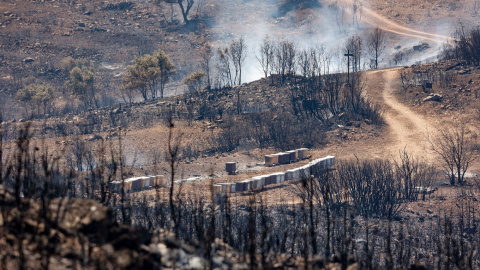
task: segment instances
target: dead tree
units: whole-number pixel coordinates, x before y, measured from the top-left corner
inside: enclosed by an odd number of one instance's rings
[[[420,161],[411,154],[409,154],[405,149],[400,152],[400,159],[394,161],[396,176],[396,178],[400,180],[400,185],[401,193],[403,193],[403,198],[408,201],[413,201],[417,200],[419,195],[422,194],[422,200],[425,200],[426,191],[429,189],[431,182],[435,172],[435,168],[425,163]]]
[[[385,45],[387,41],[385,31],[377,27],[373,31],[373,32],[368,35],[367,40],[367,47],[369,52],[374,58],[374,68],[377,69],[378,67],[378,61],[379,57],[383,52],[385,49]]]
[[[274,55],[275,45],[270,39],[267,35],[263,40],[262,43],[259,48],[259,53],[256,57],[260,64],[264,73],[265,77],[266,79],[270,73],[271,74],[273,69]]]
[[[360,71],[361,67],[361,63],[362,51],[363,41],[361,37],[357,35],[353,35],[348,39],[344,49],[345,53],[350,52],[348,53],[353,54],[353,72],[357,72]]]
[[[211,89],[211,63],[214,53],[210,44],[206,43],[202,49],[201,54],[202,59],[201,64],[202,69],[205,73],[207,81],[207,89]]]
[[[187,24],[190,22],[188,18],[188,15],[190,11],[194,4],[194,0],[157,0],[156,2],[157,4],[161,4],[163,2],[170,4],[178,4],[179,8],[180,7],[185,24]]]
[[[173,116],[170,116],[167,123],[169,131],[168,137],[168,141],[166,157],[168,164],[170,172],[170,178],[169,199],[170,213],[172,225],[174,229],[175,235],[178,236],[179,230],[179,213],[175,212],[177,207],[174,201],[173,194],[174,196],[174,188],[176,171],[177,167],[177,163],[179,156],[180,146],[182,138],[182,133],[175,136],[174,131],[175,125],[174,127]]]
[[[460,124],[457,126],[451,126],[438,130],[438,135],[433,139],[429,137],[430,149],[441,157],[447,170],[451,186],[455,185],[455,178],[458,178],[458,184],[463,185],[465,175],[471,163],[475,159],[472,136],[468,137],[469,130],[464,124]]]
[[[230,49],[231,59],[233,63],[235,70],[234,85],[238,80],[238,85],[242,84],[241,83],[242,71],[242,67],[246,57],[247,53],[247,47],[245,43],[245,41],[243,37],[238,38],[240,39],[234,39],[230,44]]]
[[[216,67],[219,78],[219,85],[220,87],[228,85],[228,86],[232,86],[234,83],[232,76],[231,63],[231,54],[229,50],[229,48],[218,48],[217,53],[218,58]]]
[[[276,46],[275,55],[275,67],[277,74],[282,75],[282,84],[288,75],[294,75],[296,67],[295,65],[296,61],[295,62],[297,51],[295,43],[288,41],[282,41]]]

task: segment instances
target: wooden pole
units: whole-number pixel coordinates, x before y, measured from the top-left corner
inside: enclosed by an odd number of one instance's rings
[[[348,60],[347,61],[347,81],[349,85],[350,83],[349,75],[350,63],[350,57],[353,57],[354,55],[350,53],[349,49],[347,52],[348,53],[343,55],[346,56]]]

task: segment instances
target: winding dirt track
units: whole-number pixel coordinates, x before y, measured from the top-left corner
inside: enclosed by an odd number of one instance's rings
[[[428,138],[428,134],[435,130],[432,123],[430,123],[422,116],[409,109],[408,107],[397,100],[394,95],[394,91],[398,86],[397,80],[400,68],[392,68],[389,69],[366,72],[367,80],[370,85],[368,94],[370,97],[377,96],[372,100],[380,105],[384,111],[384,117],[388,127],[388,140],[382,147],[385,154],[390,154],[398,157],[399,151],[405,150],[417,157],[421,157],[427,161],[433,161],[433,156],[428,150],[429,143]]]
[[[428,135],[437,129],[422,116],[409,109],[408,107],[397,100],[393,93],[398,87],[399,68],[391,68],[389,69],[369,71],[366,74],[369,85],[368,89],[370,98],[383,108],[385,120],[388,126],[388,137],[383,140],[378,146],[376,150],[381,152],[385,155],[391,155],[398,157],[400,151],[404,150],[418,157],[422,157],[425,161],[434,162],[434,155],[428,151],[429,146]],[[450,37],[426,32],[407,27],[394,22],[368,8],[362,1],[355,0],[337,0],[344,4],[344,9],[353,15],[353,6],[361,6],[361,21],[389,32],[403,36],[432,41],[439,43],[447,42]]]
[[[398,24],[379,14],[367,7],[361,2],[359,6],[359,1],[349,0],[338,0],[346,5],[345,10],[353,15],[353,6],[356,5],[361,7],[361,21],[389,32],[404,36],[412,37],[435,42],[446,42],[450,37],[443,35],[437,34],[421,31]]]

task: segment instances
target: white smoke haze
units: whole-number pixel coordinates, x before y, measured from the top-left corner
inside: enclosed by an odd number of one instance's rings
[[[345,57],[343,57],[346,40],[353,35],[359,35],[365,44],[367,33],[377,26],[387,31],[389,39],[385,51],[380,60],[380,68],[395,65],[407,65],[435,60],[443,45],[452,34],[454,27],[447,23],[440,25],[435,33],[429,33],[410,25],[409,28],[394,23],[373,12],[366,1],[343,0],[339,1],[328,0],[320,1],[304,1],[272,0],[260,1],[246,0],[242,1],[229,0],[219,1],[216,6],[217,14],[216,23],[213,27],[212,45],[216,48],[228,46],[232,39],[243,37],[248,48],[247,57],[244,64],[242,82],[249,82],[262,78],[264,74],[255,56],[263,39],[268,35],[272,41],[288,40],[295,43],[297,48],[304,49],[314,47],[323,47],[331,57],[330,73],[345,72],[347,67]],[[393,63],[393,54],[401,52],[408,56],[401,62]],[[364,48],[362,67],[368,68],[370,58]],[[423,43],[429,43],[429,48],[414,52],[413,47]]]

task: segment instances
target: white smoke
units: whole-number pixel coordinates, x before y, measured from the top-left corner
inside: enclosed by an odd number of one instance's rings
[[[365,39],[366,34],[376,26],[384,27],[398,33],[388,33],[392,38],[380,60],[380,66],[385,67],[393,65],[392,58],[395,53],[402,50],[409,56],[407,60],[399,64],[410,64],[434,60],[446,39],[443,35],[449,35],[452,31],[452,27],[446,24],[438,27],[437,36],[415,29],[408,28],[394,24],[390,25],[390,21],[382,21],[386,18],[377,16],[365,3],[360,4],[353,0],[335,1],[303,1],[308,7],[282,5],[285,1],[273,0],[259,1],[243,0],[245,1],[229,0],[220,2],[216,7],[217,13],[216,23],[213,27],[214,33],[212,40],[214,47],[227,46],[230,41],[235,38],[243,37],[248,47],[248,53],[245,61],[242,82],[248,82],[262,78],[263,73],[255,56],[258,52],[259,45],[267,34],[272,40],[284,40],[293,41],[299,48],[322,47],[332,56],[330,72],[341,72],[346,71],[346,60],[343,56],[343,49],[348,38],[356,34]],[[430,48],[420,51],[412,51],[413,46],[429,42]],[[367,65],[368,57],[364,49],[364,60]],[[290,1],[295,4],[299,1]]]

